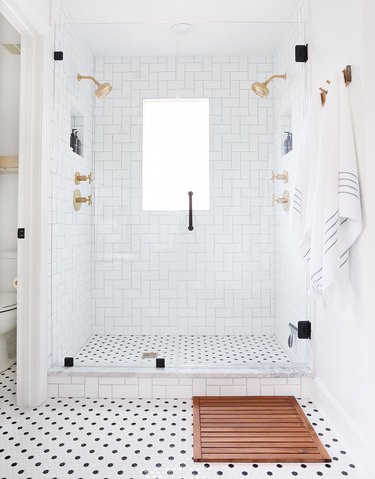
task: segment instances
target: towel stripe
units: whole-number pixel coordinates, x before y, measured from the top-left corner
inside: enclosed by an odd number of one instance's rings
[[[339,188],[348,188],[352,189],[358,193],[359,193],[359,192],[358,188],[351,186],[352,185],[339,184]]]
[[[344,174],[350,175],[356,178],[357,180],[358,178],[358,176],[350,172],[342,171],[341,172],[340,170],[339,175]]]
[[[328,221],[331,221],[339,212],[339,210],[337,210],[325,223],[326,224],[330,222]]]
[[[328,232],[330,230],[338,223],[339,219],[338,217],[337,220],[325,231],[324,235],[326,235]]]
[[[339,182],[345,181],[353,183],[358,186],[358,182],[352,179],[348,178],[340,178],[339,176]]]
[[[339,229],[339,227],[337,227],[336,231],[328,238],[325,240],[324,245],[326,245],[326,243],[330,240],[338,233]]]
[[[322,271],[323,268],[322,267],[314,273],[311,277],[312,280],[314,277],[315,276]]]
[[[325,256],[328,251],[338,242],[338,237],[326,250],[323,254]]]
[[[340,266],[340,268],[344,266],[349,260],[349,255],[348,257]]]
[[[359,196],[353,193],[343,191],[339,191],[339,194],[345,194],[355,196],[357,199],[358,197],[358,201],[360,199]]]

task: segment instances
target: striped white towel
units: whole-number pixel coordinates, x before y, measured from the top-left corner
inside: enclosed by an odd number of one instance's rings
[[[322,127],[321,144],[316,186],[314,197],[314,212],[312,222],[310,262],[310,276],[312,289],[324,293],[333,282],[340,281],[340,287],[349,287],[349,266],[350,248],[359,236],[362,228],[362,218],[360,198],[360,190],[355,147],[349,102],[349,93],[344,81],[342,73],[337,73],[332,80],[326,102]]]
[[[311,224],[312,218],[314,193],[316,185],[318,166],[318,161],[322,123],[322,106],[320,93],[317,92],[312,95],[309,106],[303,133],[302,141],[296,159],[296,171],[294,180],[292,200],[290,214],[291,225],[297,236],[297,243],[301,254],[308,262],[310,258],[311,236]]]

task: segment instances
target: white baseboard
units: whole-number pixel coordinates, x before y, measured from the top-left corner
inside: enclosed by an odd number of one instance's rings
[[[375,456],[375,444],[370,444],[351,416],[336,398],[332,395],[321,381],[315,377],[314,399],[319,406],[330,419],[334,425],[335,429],[340,436],[343,437],[345,442],[356,465],[367,479],[373,476],[373,465],[370,473],[370,460],[373,464],[373,459]]]

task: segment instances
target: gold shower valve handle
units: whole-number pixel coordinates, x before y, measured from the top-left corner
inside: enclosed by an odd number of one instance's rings
[[[87,197],[77,197],[76,200],[77,203],[86,203],[91,206],[92,204],[92,195],[88,195]]]
[[[87,175],[81,175],[80,172],[76,172],[75,175],[75,182],[77,185],[81,183],[80,182],[88,181],[90,185],[91,184],[93,183],[92,171]]]
[[[284,170],[284,172],[282,173],[277,174],[273,172],[272,173],[272,182],[274,182],[278,180],[281,180],[285,182],[283,183],[287,183],[288,181],[288,171]]]
[[[82,193],[78,190],[75,190],[74,192],[73,201],[74,207],[76,211],[79,211],[81,207],[82,204],[87,203],[90,207],[93,203],[92,200],[92,196],[91,194],[86,197],[82,197],[81,194]]]
[[[274,206],[277,204],[282,204],[285,211],[287,211],[289,210],[290,200],[290,196],[288,191],[286,189],[283,193],[283,195],[279,197],[273,194],[272,201],[272,206]]]

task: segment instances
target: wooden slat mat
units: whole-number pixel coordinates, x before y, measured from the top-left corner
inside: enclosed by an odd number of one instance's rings
[[[277,397],[250,397],[193,397],[194,461],[205,462],[299,462],[303,463],[322,462],[330,462],[331,459],[295,398],[287,396]]]

